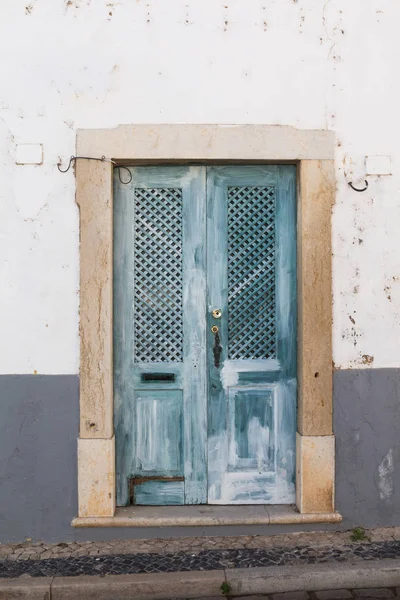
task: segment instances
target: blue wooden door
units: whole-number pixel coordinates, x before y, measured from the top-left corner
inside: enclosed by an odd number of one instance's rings
[[[296,406],[296,174],[294,166],[234,166],[209,168],[207,175],[207,247],[208,317],[207,335],[209,374],[208,441],[208,502],[219,504],[281,504],[294,502]]]
[[[122,185],[116,177],[114,204],[114,389],[117,474],[117,504],[222,504],[291,503],[294,499],[296,388],[296,263],[295,167],[289,166],[179,167],[133,167],[131,185]]]
[[[115,178],[114,213],[114,391],[117,476],[117,504],[189,504],[206,502],[206,422],[207,402],[206,361],[205,196],[205,169],[200,167],[141,167],[132,169],[132,184],[123,185]]]

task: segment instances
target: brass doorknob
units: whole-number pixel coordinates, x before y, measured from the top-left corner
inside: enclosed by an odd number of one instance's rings
[[[222,315],[222,311],[219,309],[215,309],[212,311],[212,315],[215,319],[219,319]]]

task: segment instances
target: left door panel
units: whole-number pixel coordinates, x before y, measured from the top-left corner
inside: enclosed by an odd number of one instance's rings
[[[114,371],[114,417],[116,442],[117,504],[123,506],[131,504],[162,505],[205,503],[207,498],[206,465],[206,358],[205,203],[205,167],[132,167],[132,182],[127,185],[114,178],[114,271],[113,275]]]

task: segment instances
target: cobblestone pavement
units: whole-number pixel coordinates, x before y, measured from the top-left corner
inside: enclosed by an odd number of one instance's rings
[[[141,553],[170,554],[179,552],[188,553],[197,553],[203,550],[230,549],[268,549],[273,548],[310,546],[314,547],[333,546],[338,548],[351,543],[352,531],[345,532],[305,532],[282,535],[260,536],[199,537],[185,538],[133,540],[120,540],[105,542],[72,542],[50,543],[34,542],[28,538],[26,542],[18,544],[0,544],[0,559],[17,560],[37,560],[41,559],[107,555],[118,554],[132,554]],[[364,531],[364,539],[374,542],[400,540],[400,526],[391,528],[380,528]]]
[[[400,558],[400,541],[392,541],[383,542],[355,543],[341,546],[317,547],[303,546],[295,547],[257,548],[200,550],[199,552],[151,553],[119,554],[88,556],[76,556],[31,560],[14,560],[6,559],[0,561],[0,578],[12,578],[27,574],[34,577],[93,575],[149,573],[161,573],[183,571],[216,570],[231,568],[242,568],[280,566],[295,566],[338,562],[376,560],[387,558]]]

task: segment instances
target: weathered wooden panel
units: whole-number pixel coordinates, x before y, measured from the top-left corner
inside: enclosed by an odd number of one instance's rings
[[[184,481],[147,481],[135,486],[134,489],[134,503],[137,505],[184,505]]]
[[[230,468],[237,469],[251,469],[256,470],[260,473],[267,471],[273,471],[275,466],[275,434],[276,436],[274,417],[274,388],[237,388],[231,387],[229,391],[229,403],[228,408],[229,412],[231,437],[230,442]]]
[[[182,415],[182,392],[178,390],[169,391],[161,390],[146,391],[135,391],[136,421],[136,463],[135,474],[158,474],[165,475],[182,473],[182,456],[183,452],[182,443]]]

